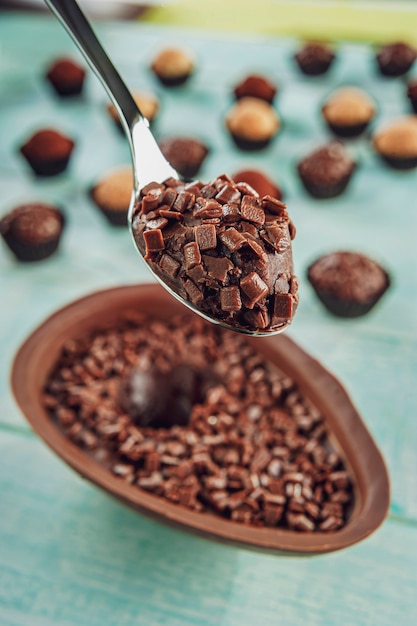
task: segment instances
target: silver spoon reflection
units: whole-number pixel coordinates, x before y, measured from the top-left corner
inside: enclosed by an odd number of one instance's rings
[[[289,325],[290,319],[276,327],[262,329],[260,328],[252,329],[230,324],[202,310],[176,292],[154,269],[144,257],[136,242],[132,228],[135,209],[140,199],[141,189],[153,182],[162,183],[170,178],[181,179],[178,174],[163,155],[149,127],[149,123],[140,111],[126,85],[113,65],[94,32],[88,20],[75,0],[44,0],[68,32],[105,88],[116,109],[130,146],[134,176],[134,186],[128,212],[128,221],[133,240],[140,254],[155,277],[172,295],[208,321],[229,329],[246,334],[260,336],[269,336],[282,332]]]

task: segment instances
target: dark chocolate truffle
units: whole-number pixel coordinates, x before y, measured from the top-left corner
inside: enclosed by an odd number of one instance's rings
[[[243,97],[255,97],[272,104],[277,91],[277,89],[273,83],[265,77],[257,74],[251,74],[235,86],[233,93],[237,100]]]
[[[207,146],[200,140],[189,137],[172,137],[160,141],[160,148],[165,157],[179,174],[183,179],[192,179],[199,171],[209,151]]]
[[[388,273],[377,263],[365,255],[353,252],[339,251],[322,256],[309,266],[307,276],[317,295],[326,308],[333,314],[340,317],[356,317],[364,315],[372,309],[388,288],[390,284]]]
[[[38,131],[34,134],[21,146],[20,151],[31,167],[36,175],[41,176],[53,176],[64,172],[68,165],[75,143],[72,139],[53,129],[43,129]]]
[[[294,56],[294,58],[302,72],[307,75],[312,76],[322,75],[328,71],[335,58],[335,55],[332,49],[327,45],[323,43],[318,43],[312,42],[310,43],[306,43]]]
[[[33,203],[18,206],[5,215],[0,221],[0,233],[9,248],[20,262],[30,262],[44,259],[52,255],[57,249],[64,227],[64,217],[59,209],[51,205],[40,203]]]
[[[52,86],[58,95],[63,97],[79,95],[82,91],[86,73],[83,67],[82,67],[69,58],[59,58],[51,65],[47,71],[46,76]]]
[[[411,68],[417,56],[417,52],[415,48],[403,42],[395,42],[381,47],[376,56],[376,62],[381,74],[388,77],[397,77],[406,74]]]
[[[320,198],[331,198],[339,195],[345,190],[356,167],[355,163],[350,156],[348,151],[342,143],[338,141],[333,141],[317,149],[305,157],[299,162],[297,167],[300,178],[303,183],[305,188],[313,197]]]

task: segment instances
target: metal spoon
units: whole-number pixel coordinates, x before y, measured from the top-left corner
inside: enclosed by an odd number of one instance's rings
[[[179,179],[179,175],[164,157],[149,127],[149,123],[142,114],[123,80],[113,65],[98,39],[85,15],[75,0],[45,0],[46,3],[70,35],[105,88],[117,111],[130,146],[134,175],[134,185],[128,213],[128,221],[133,240],[142,258],[146,261],[136,243],[132,230],[132,223],[135,206],[138,201],[141,189],[151,182],[163,182],[171,177]],[[226,328],[246,334],[259,336],[276,334],[285,330],[289,323],[270,329],[247,329],[235,326],[202,311],[171,288],[153,269],[151,264],[146,264],[156,278],[175,298],[207,320]]]

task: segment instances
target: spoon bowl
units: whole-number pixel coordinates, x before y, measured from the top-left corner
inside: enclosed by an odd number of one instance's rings
[[[150,129],[148,120],[144,117],[129,90],[103,48],[85,15],[75,0],[44,0],[70,35],[105,88],[119,116],[121,124],[129,143],[133,167],[134,183],[128,214],[128,223],[133,240],[141,256],[154,276],[172,296],[207,320],[228,329],[250,335],[261,336],[270,336],[280,333],[288,327],[292,320],[294,301],[296,309],[296,298],[287,295],[291,314],[287,316],[276,312],[276,295],[273,302],[274,313],[267,315],[264,311],[262,321],[249,324],[229,323],[234,315],[215,315],[210,308],[198,306],[194,300],[184,296],[184,288],[180,294],[173,280],[164,277],[140,247],[133,225],[141,197],[141,191],[151,183],[162,184],[170,179],[180,180],[180,176],[163,155]],[[285,248],[290,248],[290,233],[292,225],[285,211],[285,204],[283,209],[274,207],[274,212],[284,211],[287,231],[284,244],[285,269],[292,268],[291,248],[288,253]],[[275,294],[275,282],[279,282],[277,276],[271,276],[268,285],[258,277],[253,277],[252,284],[248,285],[248,291],[267,289]],[[248,308],[252,310],[258,296],[248,296]],[[282,264],[281,260],[273,259],[272,268]],[[279,321],[275,324],[270,324],[264,321],[274,318]],[[239,287],[231,287],[236,290],[234,296],[240,298]],[[268,257],[278,257],[278,252],[273,251]],[[276,251],[282,243],[272,244]],[[260,313],[256,320],[262,318]],[[269,255],[264,254],[264,260]],[[286,296],[284,289],[284,301]]]

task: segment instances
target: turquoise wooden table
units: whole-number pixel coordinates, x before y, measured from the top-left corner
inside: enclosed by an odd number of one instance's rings
[[[417,232],[417,172],[398,173],[388,169],[379,162],[364,139],[350,146],[360,165],[345,196],[322,203],[307,198],[295,174],[295,162],[306,150],[329,137],[317,113],[323,97],[339,83],[363,85],[378,101],[379,121],[408,112],[403,81],[381,81],[374,72],[370,47],[364,43],[340,44],[340,60],[328,77],[305,82],[292,65],[291,56],[298,42],[290,38],[215,34],[162,26],[113,23],[99,24],[99,33],[130,86],[157,92],[163,104],[155,130],[158,136],[186,133],[202,137],[212,149],[200,175],[204,179],[251,164],[264,169],[283,186],[291,214],[298,227],[294,256],[301,283],[301,303],[290,336],[321,361],[345,385],[387,462],[392,490],[389,517],[369,539],[343,551],[315,557],[275,557],[226,546],[172,529],[128,510],[77,476],[36,437],[20,413],[9,390],[9,371],[17,347],[43,319],[66,302],[101,288],[152,281],[134,249],[127,229],[110,227],[91,203],[87,191],[92,182],[110,168],[130,161],[126,142],[110,122],[105,111],[106,95],[90,74],[84,98],[68,102],[58,101],[42,80],[44,68],[59,53],[77,54],[70,40],[53,17],[4,15],[0,16],[0,215],[24,200],[43,199],[60,204],[69,218],[58,254],[38,264],[23,265],[16,262],[3,244],[0,248],[0,626],[239,625],[283,625],[406,626],[417,623],[417,385],[417,264],[415,243]],[[318,254],[341,247],[360,250],[380,260],[391,273],[394,284],[371,314],[356,320],[339,320],[324,312],[305,279],[305,268]],[[261,70],[280,84],[278,105],[285,127],[273,146],[261,153],[246,155],[234,148],[223,129],[222,118],[230,103],[230,87],[248,70]],[[28,133],[48,124],[73,135],[78,143],[70,169],[62,176],[44,181],[35,180],[16,150]],[[146,69],[153,52],[166,42],[187,44],[199,60],[196,76],[185,90],[163,92]]]

